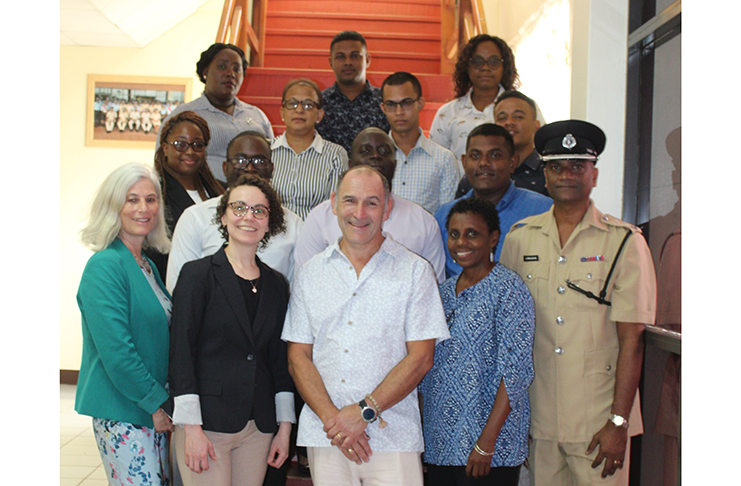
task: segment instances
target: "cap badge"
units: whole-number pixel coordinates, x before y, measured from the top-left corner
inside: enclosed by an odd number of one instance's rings
[[[572,134],[568,133],[563,139],[562,142],[562,146],[565,148],[570,150],[577,145],[576,139],[574,138]]]

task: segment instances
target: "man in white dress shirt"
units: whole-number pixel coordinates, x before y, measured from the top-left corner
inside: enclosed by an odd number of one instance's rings
[[[396,193],[419,204],[432,214],[442,205],[454,199],[456,188],[463,173],[453,153],[425,136],[419,124],[419,115],[425,105],[420,82],[414,75],[406,72],[396,72],[385,79],[381,87],[382,101],[381,106],[391,127],[390,134],[396,148],[397,169],[396,174]]]
[[[288,344],[289,371],[306,404],[299,420],[297,444],[307,448],[313,484],[317,486],[339,485],[386,484],[423,486],[420,454],[423,444],[416,387],[432,365],[436,340],[450,338],[433,271],[429,263],[382,232],[382,224],[393,210],[388,183],[382,174],[370,166],[355,166],[344,174],[331,198],[332,206],[343,236],[297,270],[282,337]]]
[[[432,264],[439,283],[445,279],[445,252],[436,219],[417,204],[394,194],[392,189],[391,197],[394,209],[387,220],[383,223],[383,230],[397,242],[403,245]],[[326,200],[313,209],[306,218],[298,238],[294,252],[295,268],[299,267],[315,255],[321,252],[337,240],[342,235],[336,216],[333,212],[330,200]],[[386,133],[377,128],[371,127],[360,132],[352,143],[349,166],[367,165],[375,168],[384,175],[391,187],[397,165],[393,141]]]
[[[201,203],[191,206],[184,211],[177,223],[173,234],[172,245],[168,261],[166,286],[171,293],[174,289],[182,266],[186,263],[215,253],[225,242],[219,230],[219,225],[213,220],[220,197],[215,197]],[[270,144],[261,133],[253,131],[244,131],[233,138],[227,148],[227,160],[223,161],[222,168],[228,184],[232,184],[244,173],[254,173],[270,181],[273,171]],[[294,213],[283,207],[287,227],[286,232],[272,237],[266,247],[258,250],[258,257],[270,267],[280,272],[291,282],[294,265],[293,251],[303,221]]]

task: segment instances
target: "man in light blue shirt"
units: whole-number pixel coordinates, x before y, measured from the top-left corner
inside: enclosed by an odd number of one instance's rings
[[[465,153],[461,158],[466,175],[472,186],[472,190],[460,198],[443,205],[434,213],[440,227],[446,254],[446,276],[450,277],[459,274],[462,269],[451,257],[447,245],[446,219],[451,208],[460,199],[474,197],[485,199],[496,205],[500,221],[501,235],[494,254],[494,260],[498,261],[502,246],[509,228],[515,223],[523,218],[542,213],[551,208],[553,202],[550,198],[529,190],[516,187],[510,178],[518,163],[512,136],[505,128],[491,123],[485,123],[472,130],[468,136]]]

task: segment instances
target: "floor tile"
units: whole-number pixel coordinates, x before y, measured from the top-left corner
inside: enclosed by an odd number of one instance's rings
[[[94,471],[95,467],[91,466],[74,466],[60,465],[60,478],[76,478],[83,479],[87,477]]]
[[[106,480],[107,478],[107,474],[105,468],[101,465],[94,470],[86,479],[97,479]]]
[[[108,481],[104,479],[86,479],[80,483],[79,482],[79,486],[108,486]]]
[[[60,465],[67,466],[77,466],[98,467],[102,465],[101,459],[99,455],[67,455],[65,456],[60,456]]]

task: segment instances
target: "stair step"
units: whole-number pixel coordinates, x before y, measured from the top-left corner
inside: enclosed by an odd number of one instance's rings
[[[382,71],[391,71],[400,66],[412,72],[431,73],[440,73],[440,58],[439,53],[413,53],[386,51],[377,51],[372,53],[371,64],[374,69]],[[323,49],[287,49],[265,48],[265,66],[302,69],[321,69],[329,65],[327,51]]]
[[[363,33],[369,32],[411,32],[421,34],[440,34],[440,16],[381,15],[377,14],[372,17],[364,18],[352,13],[334,13],[316,12],[280,11],[278,12],[268,12],[266,29],[291,29],[298,25],[305,25],[306,21],[314,22],[326,30],[333,30],[337,32],[350,29]]]
[[[284,86],[290,80],[300,78],[309,78],[316,82],[321,89],[325,89],[335,83],[335,75],[330,69],[291,69],[267,67],[263,68],[250,67],[246,70],[244,80],[239,95],[240,99],[245,96],[281,97]],[[419,79],[424,97],[428,104],[432,102],[444,103],[454,98],[454,91],[451,77],[448,75],[420,73],[411,71]],[[367,78],[373,86],[380,86],[393,71],[375,71],[367,71]],[[371,67],[375,66],[373,61]]]
[[[440,55],[440,33],[432,34],[425,34],[402,32],[371,32],[364,35],[370,53],[373,57],[377,51],[396,51],[401,47],[408,52],[425,52]],[[319,49],[325,51],[325,57],[329,58],[329,49],[332,39],[339,32],[320,30],[274,29],[266,29],[266,47],[271,48],[291,48],[299,44],[304,49]]]
[[[283,11],[341,13],[351,13],[355,15],[372,14],[379,12],[392,12],[396,14],[430,16],[440,16],[440,0],[368,0],[364,1],[342,0],[271,0],[268,4],[268,13]]]

